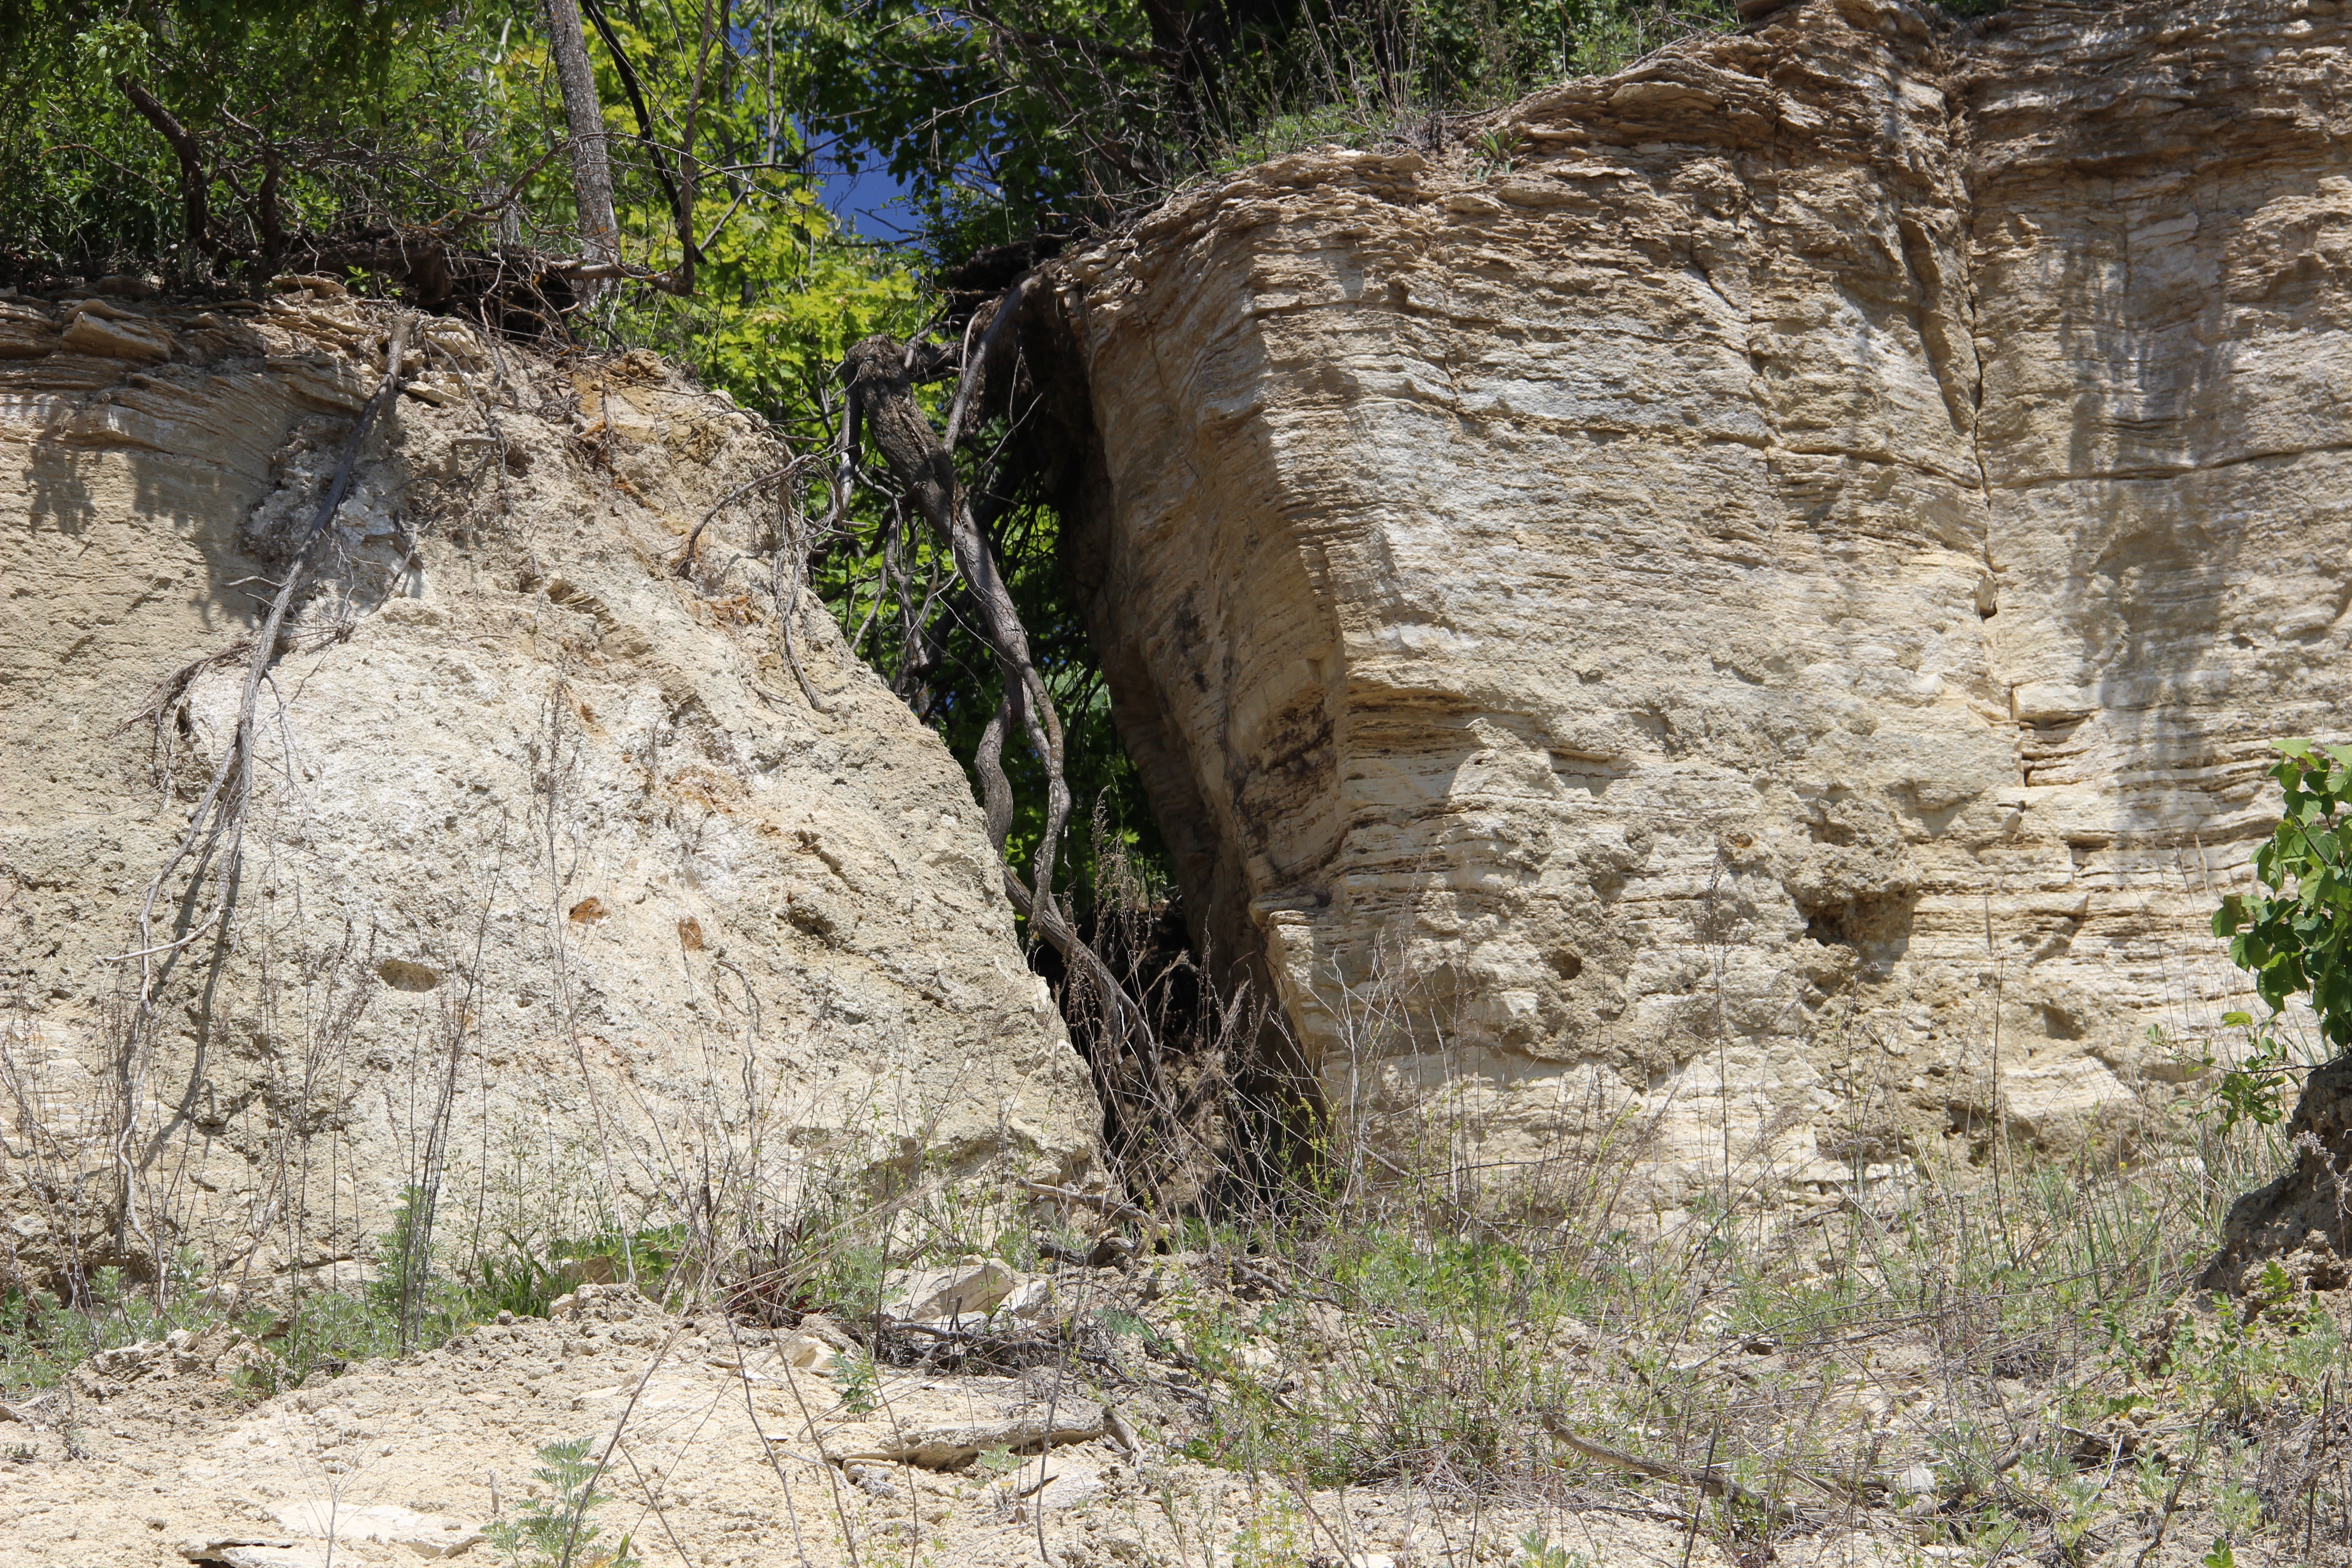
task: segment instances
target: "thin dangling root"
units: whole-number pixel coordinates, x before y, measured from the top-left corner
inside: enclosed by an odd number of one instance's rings
[[[226,922],[236,882],[255,773],[255,722],[260,690],[277,654],[282,627],[318,544],[347,494],[359,453],[377,416],[400,393],[406,348],[416,317],[404,311],[388,337],[385,375],[355,417],[327,492],[299,543],[267,616],[250,647],[232,740],[190,818],[184,835],[146,889],[137,915],[134,950],[110,961],[140,964],[140,984],[131,1036],[117,1068],[121,1121],[111,1154],[123,1184],[121,1223],[151,1247],[155,1242],[137,1215],[134,1144],[139,1133],[139,1110],[146,1095],[147,1055],[139,1043],[152,1036],[159,960],[180,952]],[[187,897],[192,900],[210,866],[217,891],[210,910],[170,941],[157,942],[153,927],[156,906],[176,871],[192,861]]]

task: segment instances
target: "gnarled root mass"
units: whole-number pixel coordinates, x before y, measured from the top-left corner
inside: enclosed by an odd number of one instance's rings
[[[975,756],[989,837],[1001,858],[1014,815],[1013,791],[1003,766],[1003,745],[1016,726],[1025,734],[1043,765],[1047,783],[1046,820],[1027,882],[1008,864],[1003,870],[1007,897],[1109,1014],[1114,1035],[1139,1044],[1148,1027],[1140,1009],[1103,961],[1079,935],[1052,894],[1055,861],[1070,810],[1062,721],[1032,654],[1029,637],[953,459],[953,450],[1011,325],[1043,292],[1033,277],[1013,289],[997,306],[977,348],[966,353],[875,335],[852,347],[841,370],[848,393],[839,452],[843,471],[851,468],[862,436],[870,437],[895,482],[947,548],[966,587],[973,624],[998,659],[1004,696],[983,731]],[[944,439],[918,405],[911,389],[919,380],[937,379],[961,365],[963,376]],[[845,502],[837,487],[835,511],[837,519]]]

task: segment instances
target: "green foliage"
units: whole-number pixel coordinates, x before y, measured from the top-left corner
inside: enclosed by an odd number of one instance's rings
[[[820,444],[826,435],[828,400],[838,401],[833,374],[852,344],[878,331],[910,337],[921,326],[930,306],[916,277],[903,263],[845,241],[809,185],[797,185],[760,210],[738,215],[704,252],[702,291],[693,301],[646,300],[635,304],[640,312],[670,312],[675,321],[646,324],[646,337],[673,339],[680,357],[694,364],[707,380],[807,441]],[[707,233],[724,214],[725,203],[705,201],[700,226]]]
[[[2226,1132],[2243,1121],[2263,1126],[2275,1126],[2284,1115],[2284,1090],[2295,1080],[2290,1067],[2292,1049],[2278,1029],[2276,1018],[2258,1022],[2244,1011],[2233,1010],[2223,1015],[2223,1025],[2245,1031],[2250,1048],[2215,1081],[2212,1095],[2221,1130]],[[2209,1070],[2217,1063],[2209,1050],[2201,1065]]]
[[[119,1267],[105,1267],[91,1272],[74,1301],[49,1291],[12,1289],[0,1297],[0,1394],[53,1386],[72,1367],[97,1352],[163,1337],[177,1329],[201,1330],[218,1316],[201,1303],[204,1273],[198,1257],[184,1249],[173,1259],[160,1305],[158,1292],[139,1289]]]
[[[98,1352],[163,1338],[179,1329],[202,1333],[221,1324],[225,1312],[206,1299],[205,1271],[194,1253],[182,1252],[160,1289],[134,1283],[119,1267],[95,1269],[73,1300],[47,1291],[11,1290],[0,1302],[0,1391],[19,1393],[55,1386],[72,1368]],[[241,1388],[262,1398],[297,1385],[322,1369],[331,1375],[350,1363],[399,1352],[401,1330],[395,1293],[385,1291],[379,1281],[355,1294],[319,1289],[298,1290],[278,1310],[247,1310],[234,1324],[261,1352],[238,1376]],[[416,1325],[418,1342],[433,1345],[497,1307],[440,1286],[426,1292],[436,1306]]]
[[[2328,1047],[2340,1052],[2352,1038],[2352,973],[2346,962],[2346,937],[2352,925],[2352,885],[2345,875],[2345,748],[2325,747],[2325,761],[2303,740],[2277,743],[2286,757],[2270,772],[2286,793],[2286,810],[2279,827],[2254,856],[2255,877],[2269,895],[2227,897],[2213,920],[2215,933],[2229,938],[2231,960],[2253,975],[2258,994],[2273,1011],[2262,1020],[2241,1009],[2223,1014],[2223,1025],[2242,1031],[2247,1047],[2214,1082],[2210,1098],[2215,1121],[2224,1134],[2242,1122],[2274,1127],[2284,1116],[2284,1094],[2304,1068],[2283,1016],[2285,1005],[2298,994],[2308,994]],[[2209,1070],[2219,1064],[2209,1048],[2200,1066]]]
[[[365,1292],[352,1294],[332,1290],[307,1290],[295,1297],[284,1312],[263,1310],[243,1313],[236,1325],[267,1356],[254,1358],[237,1375],[241,1390],[253,1398],[266,1398],[303,1384],[316,1374],[337,1375],[351,1363],[400,1354],[403,1349],[402,1321],[396,1310]],[[411,1328],[408,1346],[433,1349],[461,1325],[448,1315],[436,1313]]]
[[[510,1312],[519,1317],[546,1317],[551,1303],[568,1291],[565,1279],[509,1234],[508,1248],[503,1253],[487,1254],[475,1265],[479,1283],[475,1289],[476,1299],[489,1309]]]
[[[2253,1415],[2316,1392],[2342,1365],[2347,1346],[2341,1327],[2274,1259],[2252,1283],[2245,1310],[2221,1309],[2209,1323],[2187,1314],[2176,1324],[2162,1361],[2166,1374],[2179,1384],[2187,1403],[2234,1415]]]
[[[449,10],[425,0],[183,0],[162,5],[0,0],[0,32],[13,46],[0,64],[0,256],[23,268],[90,271],[157,266],[189,276],[273,248],[260,192],[274,192],[274,216],[289,231],[389,221],[428,222],[480,198],[482,168],[498,166],[496,72],[482,65],[509,13],[488,4]],[[205,161],[199,185],[214,218],[201,244],[187,235],[183,170],[166,137],[132,104],[133,89],[146,92],[188,132]]]
[[[2231,960],[2252,975],[2257,994],[2273,1016],[2259,1029],[2256,1075],[2230,1100],[2231,1113],[2266,1121],[2261,1075],[2274,1074],[2283,1055],[2275,1047],[2276,1016],[2297,996],[2307,997],[2327,1046],[2338,1054],[2352,1047],[2352,826],[2346,815],[2352,799],[2352,747],[2325,746],[2301,739],[2275,742],[2283,759],[2268,772],[2284,795],[2282,820],[2272,837],[2256,850],[2252,866],[2262,893],[2227,896],[2212,921],[2215,934],[2228,938]],[[2253,1027],[2250,1016],[2232,1014],[2230,1022]]]
[[[650,1299],[661,1300],[689,1243],[684,1226],[645,1226],[626,1233],[610,1230],[584,1238],[562,1238],[536,1244],[509,1230],[501,1233],[497,1247],[479,1250],[466,1268],[466,1315],[478,1320],[505,1310],[518,1317],[546,1317],[553,1301],[571,1292],[580,1281],[603,1284],[627,1279]]]
[[[1304,132],[1348,143],[1423,131],[1432,113],[1488,108],[1543,82],[1609,70],[1685,33],[1737,25],[1723,0],[1289,0],[1243,7],[1197,0],[1154,6],[1042,0],[970,7],[916,0],[824,0],[805,19],[801,48],[809,66],[807,125],[816,138],[876,150],[909,190],[921,234],[937,254],[948,256],[1104,219],[1198,173],[1280,150]]]
[[[398,1316],[421,1301],[431,1283],[430,1249],[430,1199],[421,1187],[407,1185],[393,1213],[390,1228],[378,1237],[375,1251],[378,1277],[365,1288],[370,1301],[381,1310]]]
[[[656,347],[691,364],[709,381],[811,445],[829,439],[828,398],[838,400],[832,374],[851,344],[878,331],[911,337],[931,307],[905,259],[845,237],[820,201],[801,126],[791,110],[806,91],[809,65],[802,46],[804,9],[754,2],[732,8],[727,31],[704,37],[699,9],[610,5],[604,13],[621,56],[599,35],[590,40],[616,163],[616,203],[629,258],[652,270],[672,271],[684,260],[673,198],[691,190],[698,255],[690,297],[642,289],[625,291],[609,329],[615,342]]]
[[[1283,1394],[1273,1346],[1296,1349],[1308,1322],[1302,1304],[1287,1300],[1246,1307],[1223,1300],[1179,1301],[1175,1311],[1187,1356],[1223,1395],[1213,1406],[1210,1431],[1192,1447],[1193,1458],[1239,1468],[1298,1468],[1318,1487],[1431,1474],[1497,1479],[1511,1468],[1525,1439],[1525,1413],[1554,1402],[1555,1360],[1545,1337],[1523,1331],[1527,1322],[1556,1322],[1591,1294],[1591,1283],[1564,1255],[1537,1256],[1501,1243],[1453,1241],[1383,1226],[1357,1236],[1319,1238],[1320,1266],[1355,1316],[1343,1399],[1308,1404]]]
[[[984,1450],[976,1457],[973,1462],[975,1468],[983,1475],[991,1477],[1003,1477],[1019,1470],[1027,1463],[1023,1457],[1015,1454],[1008,1447],[1000,1447]]]
[[[879,1377],[876,1364],[870,1356],[855,1351],[839,1352],[834,1360],[830,1373],[843,1405],[852,1415],[861,1415],[869,1414],[879,1406]]]
[[[821,0],[803,17],[803,45],[810,66],[806,121],[814,138],[881,152],[891,173],[913,188],[917,214],[940,254],[965,251],[1070,225],[1089,194],[1125,184],[1129,132],[1112,120],[1118,104],[1137,106],[1147,135],[1159,125],[1160,72],[1138,47],[1150,34],[1142,8],[1129,0],[1091,5],[1077,0],[1021,0],[998,27],[971,10],[909,0]],[[1035,34],[1039,47],[1024,47],[1014,33]],[[1084,81],[1082,96],[1071,97],[1069,85]]]
[[[1028,637],[1031,654],[1063,721],[1066,779],[1074,807],[1056,857],[1056,891],[1073,900],[1081,917],[1093,903],[1097,857],[1114,847],[1137,865],[1145,883],[1166,883],[1165,856],[1137,770],[1117,734],[1107,684],[1076,596],[1066,531],[1050,473],[992,474],[965,453],[966,484],[980,500],[975,508]],[[1003,674],[995,656],[957,602],[961,584],[948,550],[912,511],[889,511],[870,493],[862,493],[850,511],[848,536],[836,540],[817,563],[813,586],[835,615],[849,645],[943,740],[970,773],[982,734],[1003,695]],[[1003,766],[1013,790],[1014,812],[1004,851],[1007,861],[1026,873],[1042,838],[1047,812],[1044,765],[1017,734],[1003,749]],[[1018,438],[1000,418],[983,426],[974,445],[982,452],[1003,451]],[[936,424],[944,423],[944,387],[918,387],[918,399]]]
[[[329,1293],[317,1295],[307,1315],[316,1321],[317,1331],[349,1336],[349,1343],[330,1350],[329,1356],[304,1355],[294,1358],[309,1363],[320,1359],[353,1360],[382,1352],[375,1341],[377,1324],[388,1324],[397,1349],[441,1344],[487,1311],[497,1310],[483,1297],[436,1269],[433,1258],[432,1202],[424,1189],[411,1184],[393,1212],[390,1227],[378,1237],[374,1251],[376,1278],[364,1288],[362,1303]]]
[[[537,1452],[541,1464],[533,1474],[549,1495],[530,1500],[509,1519],[493,1522],[485,1532],[493,1549],[504,1556],[511,1568],[637,1568],[642,1561],[633,1553],[627,1534],[609,1549],[594,1546],[603,1529],[587,1516],[609,1498],[597,1488],[603,1466],[590,1458],[593,1439],[582,1438],[545,1446]]]
[[[566,133],[540,6],[515,0],[180,0],[163,6],[0,0],[0,33],[26,46],[0,58],[0,251],[18,270],[165,270],[190,277],[271,269],[278,257],[300,262],[307,245],[384,227],[422,228],[465,246],[527,241],[568,255],[576,216],[562,145]],[[587,7],[607,24],[590,32],[627,261],[657,271],[681,259],[677,200],[690,195],[697,238],[738,310],[811,293],[853,294],[896,269],[844,258],[830,219],[814,205],[798,127],[788,110],[803,75],[778,7],[755,3],[723,13],[620,5]],[[211,217],[201,237],[187,233],[186,174],[167,138],[132,101],[134,84],[190,132],[203,165],[194,184]],[[678,331],[657,299],[634,321],[605,323],[621,338],[687,352],[697,331]],[[785,322],[787,339],[808,339],[805,323]],[[761,365],[732,367],[756,384]],[[760,318],[743,336],[779,325]]]
[[[1601,1194],[1530,1226],[1489,1211],[1447,1222],[1429,1165],[1409,1163],[1393,1186],[1299,1186],[1252,1224],[1194,1222],[1179,1245],[1234,1264],[1234,1280],[1270,1265],[1289,1285],[1255,1300],[1179,1286],[1154,1312],[1171,1348],[1107,1321],[1118,1352],[1181,1364],[1203,1388],[1207,1427],[1186,1449],[1194,1459],[1327,1486],[1428,1473],[1498,1485],[1580,1464],[1548,1443],[1539,1412],[1601,1441],[1696,1465],[1719,1432],[1735,1476],[1759,1496],[1805,1496],[1800,1476],[1896,1474],[1923,1458],[1950,1485],[1982,1485],[1981,1504],[1947,1510],[1958,1540],[1990,1546],[2046,1532],[2078,1546],[2117,1517],[2056,1436],[2029,1439],[2027,1458],[1996,1485],[1998,1458],[2021,1438],[2011,1414],[1960,1399],[1917,1432],[1931,1452],[1880,1453],[1878,1431],[1828,1414],[1853,1380],[1840,1361],[1854,1340],[1917,1336],[1937,1356],[2051,1386],[2052,1432],[2108,1429],[2117,1415],[2157,1410],[2245,1424],[2265,1410],[2318,1411],[2347,1365],[2344,1336],[2284,1268],[2257,1284],[2253,1313],[2168,1320],[2181,1276],[2210,1258],[2223,1212],[2276,1152],[2258,1126],[2221,1133],[2183,1100],[2178,1119],[2147,1129],[2152,1160],[2138,1171],[2012,1163],[1990,1195],[1980,1176],[1924,1152],[1890,1193],[1857,1179],[1850,1203],[1822,1214],[1801,1244],[1751,1210],[1679,1209],[1668,1235],[1636,1236]],[[2019,1521],[2021,1492],[2031,1491],[2039,1523]]]
[[[1547,1533],[1539,1529],[1530,1529],[1518,1538],[1521,1568],[1590,1568],[1590,1559],[1584,1555],[1551,1542]]]

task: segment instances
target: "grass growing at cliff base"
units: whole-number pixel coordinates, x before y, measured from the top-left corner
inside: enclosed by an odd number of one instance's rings
[[[2130,1563],[2158,1538],[2228,1553],[2260,1541],[2352,1544],[2352,1456],[2326,1420],[2352,1366],[2340,1310],[2276,1269],[2247,1306],[2199,1304],[2188,1287],[2215,1251],[2226,1210],[2288,1161],[2275,1128],[2222,1114],[2221,1073],[2144,1110],[2130,1158],[2055,1163],[1992,1138],[1957,1136],[1796,1184],[1776,1176],[1769,1148],[1740,1151],[1676,1197],[1643,1192],[1657,1151],[1622,1118],[1589,1150],[1525,1166],[1483,1162],[1475,1119],[1441,1100],[1391,1121],[1377,1142],[1342,1126],[1328,1134],[1321,1163],[1246,1215],[1192,1225],[1181,1246],[1204,1258],[1153,1312],[1171,1344],[1136,1352],[1186,1369],[1206,1391],[1171,1436],[1184,1453],[1296,1491],[1397,1485],[1560,1509],[1620,1504],[1674,1510],[1739,1561],[1844,1529],[1981,1562]]]
[[[1179,1349],[1214,1390],[1203,1428],[1181,1440],[1192,1457],[1315,1489],[1410,1480],[1444,1489],[1570,1502],[1632,1487],[1671,1507],[1692,1507],[1691,1484],[1639,1476],[1562,1441],[1563,1433],[1677,1470],[1714,1470],[1760,1504],[1715,1500],[1697,1509],[1696,1523],[1743,1552],[1838,1522],[1948,1546],[2070,1562],[2153,1527],[2165,1508],[2217,1520],[2238,1538],[2293,1525],[2342,1533],[2348,1521],[2311,1486],[2280,1491],[2286,1443],[2352,1371],[2342,1328],[2312,1297],[2283,1280],[2256,1320],[2176,1311],[2188,1281],[2211,1254],[2227,1204],[2267,1169],[2264,1132],[2218,1144],[2185,1123],[2159,1159],[2122,1173],[2017,1162],[1997,1190],[1982,1170],[1924,1157],[1898,1174],[1730,1213],[1706,1203],[1672,1216],[1589,1212],[1550,1224],[1465,1214],[1434,1228],[1409,1202],[1365,1202],[1202,1229],[1192,1238],[1256,1285],[1244,1300],[1215,1271],[1171,1298]]]
[[[1127,1268],[1066,1273],[1070,1356],[1057,1374],[1137,1415],[1153,1464],[1185,1458],[1243,1472],[1325,1510],[1402,1489],[1527,1510],[1632,1508],[1675,1516],[1746,1561],[1838,1529],[1960,1552],[1965,1561],[2131,1562],[2160,1528],[2198,1552],[2288,1542],[2309,1562],[2348,1530],[2347,1456],[2325,1417],[2352,1367],[2338,1321],[2282,1272],[2243,1312],[2177,1310],[2231,1204],[2284,1162],[2274,1127],[2249,1119],[2225,1128],[2201,1079],[2134,1128],[2132,1163],[2048,1163],[1992,1137],[1958,1136],[1791,1184],[1769,1146],[1723,1142],[1729,1159],[1674,1193],[1651,1189],[1659,1149],[1636,1118],[1586,1115],[1594,1141],[1529,1165],[1491,1163],[1473,1109],[1440,1094],[1422,1102],[1361,1107],[1325,1130],[1311,1163],[1208,1216],[1171,1202]],[[888,1192],[864,1184],[862,1147],[789,1195],[761,1184],[748,1144],[711,1144],[709,1186],[678,1172],[646,1208],[604,1213],[612,1228],[562,1242],[572,1214],[547,1194],[546,1225],[485,1227],[482,1251],[453,1222],[413,1300],[412,1348],[476,1316],[540,1309],[555,1287],[600,1268],[682,1306],[728,1306],[738,1323],[784,1326],[819,1307],[852,1321],[873,1313],[887,1269],[983,1253],[1036,1270],[1042,1213],[1015,1192],[916,1167]],[[204,1279],[194,1262],[161,1299],[110,1275],[75,1309],[50,1304],[0,1337],[13,1383],[53,1378],[89,1349],[201,1324]],[[372,1289],[308,1301],[305,1330],[281,1331],[256,1393],[397,1348],[399,1224],[377,1241]],[[1415,1014],[1379,981],[1342,1009],[1370,1064]],[[1263,1562],[1308,1563],[1321,1543],[1307,1531],[1294,1553]]]

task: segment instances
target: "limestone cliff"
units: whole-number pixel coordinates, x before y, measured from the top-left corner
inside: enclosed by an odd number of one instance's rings
[[[1063,299],[1087,360],[1104,463],[1090,565],[1120,721],[1178,844],[1187,895],[1227,946],[1258,949],[1328,1097],[1344,1109],[1466,1101],[1498,1159],[1634,1138],[1693,1180],[1806,1173],[1934,1132],[2074,1150],[2120,1142],[2178,1064],[2147,1035],[2196,1036],[2235,982],[2205,922],[2265,821],[2266,740],[2338,727],[2347,690],[2347,449],[2352,449],[2352,18],[2333,0],[2120,5],[2030,0],[1969,28],[1888,0],[1804,0],[1748,28],[1529,98],[1507,114],[1508,158],[1328,150],[1287,157],[1184,196],[1066,269]],[[1372,1028],[1362,987],[1402,976],[1410,1026]]]
[[[716,1203],[740,1216],[811,1177],[852,1184],[878,1163],[1072,1174],[1090,1161],[1092,1091],[1043,984],[1026,970],[971,790],[946,750],[853,660],[803,595],[795,647],[824,710],[814,711],[782,658],[767,563],[776,543],[773,489],[745,488],[782,459],[756,421],[644,355],[542,360],[442,319],[424,327],[425,369],[364,447],[319,592],[307,594],[262,692],[261,768],[231,921],[170,961],[153,1028],[138,1021],[131,917],[226,743],[259,611],[383,363],[385,311],[299,292],[261,307],[22,300],[0,302],[0,954],[5,966],[0,1265],[53,1266],[72,1232],[109,1228],[132,1257],[193,1241],[279,1269],[364,1254],[404,1187],[439,1177],[445,1230],[572,1238]],[[159,932],[202,915],[172,887]],[[686,533],[709,514],[690,573],[680,569]]]

